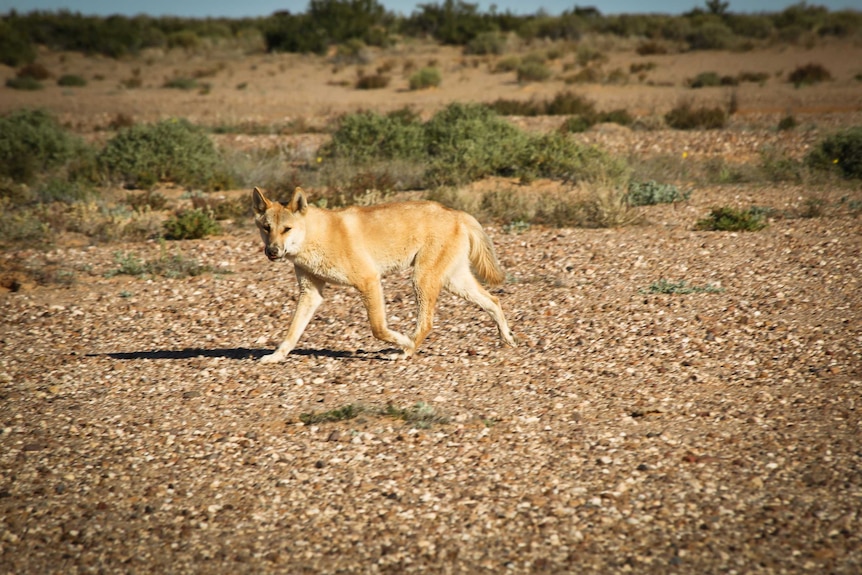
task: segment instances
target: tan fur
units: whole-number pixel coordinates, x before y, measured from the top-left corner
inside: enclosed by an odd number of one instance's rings
[[[515,346],[516,342],[497,299],[481,286],[471,271],[490,284],[500,284],[505,278],[490,240],[478,222],[469,214],[426,201],[414,201],[330,211],[309,205],[302,190],[297,187],[288,206],[268,200],[256,187],[253,192],[255,220],[264,244],[265,254],[273,261],[286,259],[292,262],[299,286],[299,301],[285,339],[275,352],[262,358],[263,363],[282,361],[293,349],[323,299],[323,288],[328,283],[354,286],[360,293],[375,337],[402,348],[406,357],[412,355],[432,329],[434,309],[442,288],[479,305],[495,319],[501,337],[508,345]],[[412,339],[387,327],[381,278],[386,273],[410,267],[414,269],[412,280],[418,308],[416,330]]]

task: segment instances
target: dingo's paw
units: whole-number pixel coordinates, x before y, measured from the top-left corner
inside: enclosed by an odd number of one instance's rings
[[[260,358],[259,363],[264,364],[273,364],[281,362],[284,358],[284,355],[277,352],[270,354],[266,355]]]

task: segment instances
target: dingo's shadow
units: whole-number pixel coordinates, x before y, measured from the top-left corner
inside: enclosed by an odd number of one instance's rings
[[[202,348],[185,348],[177,350],[162,350],[102,353],[98,354],[87,354],[86,357],[107,357],[120,360],[137,360],[141,359],[158,360],[177,360],[190,359],[198,357],[215,358],[224,358],[238,360],[251,359],[258,360],[265,355],[272,353],[272,349],[228,348],[218,348],[214,349]],[[391,359],[387,352],[391,353],[395,350],[382,350],[378,352],[370,352],[363,350],[357,350],[356,352],[336,351],[325,349],[294,349],[285,361],[289,361],[290,355],[363,360],[382,360]]]

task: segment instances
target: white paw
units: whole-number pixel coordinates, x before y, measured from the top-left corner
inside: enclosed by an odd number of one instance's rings
[[[284,358],[284,355],[276,352],[271,354],[266,355],[260,358],[259,362],[262,364],[272,364],[281,362]]]

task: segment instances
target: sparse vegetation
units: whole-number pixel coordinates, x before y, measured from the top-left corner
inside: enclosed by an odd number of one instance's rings
[[[725,206],[723,207],[717,207],[712,209],[709,216],[697,222],[695,229],[707,231],[757,231],[767,226],[762,212],[763,211],[751,208],[746,210],[741,210]]]
[[[40,177],[50,174],[72,162],[78,155],[86,155],[85,144],[79,139],[63,129],[52,115],[45,111],[25,109],[0,117],[0,177],[9,178],[15,182],[33,183]]]
[[[530,61],[522,61],[517,68],[517,80],[519,83],[542,82],[550,78],[552,74],[551,70],[542,62]]]
[[[653,180],[642,182],[637,182],[633,181],[629,184],[629,188],[627,198],[628,203],[633,206],[640,206],[653,205],[665,203],[671,203],[688,200],[691,194],[691,191],[681,191],[676,185],[657,182]]]
[[[833,76],[826,68],[819,64],[812,63],[797,67],[788,77],[788,82],[794,84],[797,88],[831,80]]]
[[[30,91],[40,90],[44,88],[43,84],[38,80],[29,76],[9,78],[5,81],[5,86],[12,89]]]
[[[362,90],[381,89],[387,87],[390,81],[390,77],[388,75],[380,74],[374,74],[372,75],[360,75],[356,82],[355,87]]]
[[[862,126],[856,126],[838,132],[827,137],[817,144],[806,158],[806,164],[816,169],[837,169],[842,176],[848,179],[862,179]]]
[[[114,257],[118,267],[106,273],[107,278],[119,275],[128,275],[137,277],[144,276],[158,276],[173,279],[198,276],[213,271],[211,267],[202,264],[192,258],[186,258],[179,253],[169,254],[163,243],[160,248],[160,253],[157,258],[149,260],[142,259],[130,252],[115,252]]]
[[[376,418],[386,417],[400,420],[417,429],[428,429],[434,425],[445,424],[449,423],[449,417],[433,406],[423,402],[419,402],[408,408],[402,408],[390,403],[384,408],[377,408],[360,404],[348,404],[323,412],[307,412],[299,414],[299,420],[306,425],[315,425],[340,422],[351,420],[363,415]]]
[[[225,187],[227,177],[220,165],[219,154],[205,133],[185,120],[172,119],[149,125],[141,124],[122,129],[105,146],[98,156],[98,164],[110,180],[131,188],[148,188],[159,182],[171,181],[186,186],[207,189],[220,189]]]
[[[171,240],[178,240],[201,239],[220,232],[220,226],[209,211],[198,208],[183,210],[179,212],[164,222],[165,238]]]
[[[442,80],[439,70],[435,67],[425,67],[412,74],[409,79],[409,86],[411,90],[421,90],[439,86]]]
[[[718,107],[694,107],[689,103],[683,103],[673,109],[665,115],[665,120],[667,125],[675,129],[685,130],[700,129],[718,129],[723,128],[726,122],[727,116],[724,110]]]
[[[70,87],[82,87],[87,85],[86,79],[81,76],[72,74],[64,74],[58,78],[57,83],[59,86]]]
[[[640,290],[640,293],[647,294],[665,294],[682,295],[696,293],[722,293],[724,289],[708,284],[701,286],[690,285],[684,280],[677,282],[670,281],[663,278],[653,283],[644,290]]]
[[[793,115],[787,115],[780,120],[777,126],[777,131],[785,131],[792,130],[797,127],[798,123],[796,119]]]

